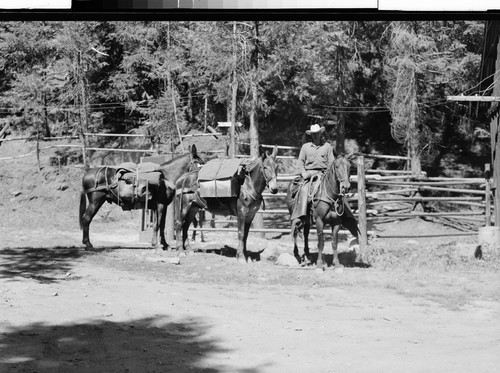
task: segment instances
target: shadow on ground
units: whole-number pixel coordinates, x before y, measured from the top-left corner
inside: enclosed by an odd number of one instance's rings
[[[217,245],[211,245],[208,247],[203,249],[199,248],[195,252],[201,252],[212,253],[223,256],[228,257],[237,257],[237,249],[231,246],[225,245],[221,248]],[[256,251],[247,251],[247,260],[254,261],[261,261],[261,254],[263,250],[255,252]]]
[[[12,280],[25,278],[32,279],[45,283],[57,282],[65,277],[63,276],[71,270],[75,261],[87,255],[91,255],[97,251],[89,252],[77,247],[32,248],[31,246],[26,248],[8,248],[0,250],[0,278],[6,278]]]
[[[0,278],[7,278],[11,280],[26,278],[33,279],[45,283],[56,282],[60,280],[73,266],[74,261],[87,254],[84,250],[76,247],[71,247],[37,248],[28,247],[26,248],[4,249],[0,250]]]
[[[181,322],[172,322],[167,316],[138,319],[126,322],[117,322],[102,320],[66,325],[51,325],[37,323],[9,330],[0,335],[0,343],[2,347],[2,354],[0,358],[0,372],[126,372],[213,372],[226,371],[225,367],[219,366],[210,367],[204,366],[204,359],[215,354],[220,354],[220,359],[224,361],[224,354],[231,353],[227,349],[220,347],[215,339],[207,337],[209,326],[200,319],[191,319]],[[238,371],[249,373],[257,372],[259,368],[249,368]]]
[[[347,267],[368,268],[372,267],[369,264],[358,261],[357,255],[355,251],[350,251],[346,252],[342,252],[338,253],[339,261],[342,266]],[[333,266],[333,254],[323,254],[323,259],[325,264],[329,267]],[[317,263],[318,253],[311,253],[311,263]]]
[[[145,250],[146,248],[142,246],[115,246],[101,247],[86,251],[81,247],[69,247],[65,246],[49,247],[39,247],[5,248],[0,250],[0,279],[5,278],[10,280],[29,279],[35,280],[44,283],[52,283],[65,279],[65,275],[73,268],[74,262],[80,259],[97,254],[115,250]]]

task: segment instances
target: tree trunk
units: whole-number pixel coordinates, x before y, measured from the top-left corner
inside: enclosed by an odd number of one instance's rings
[[[42,94],[43,110],[43,115],[44,133],[44,137],[51,137],[51,133],[48,119],[47,100],[47,96],[45,92]]]
[[[259,156],[259,138],[258,131],[257,108],[258,91],[257,88],[258,55],[259,51],[258,38],[258,21],[255,20],[254,47],[251,58],[252,69],[251,74],[251,90],[252,96],[250,112],[250,126],[249,130],[250,144],[250,154],[253,159]],[[263,228],[264,224],[263,214],[256,214],[253,222],[255,227],[259,229]],[[260,231],[259,235],[261,238],[265,238],[265,233]]]
[[[85,82],[83,61],[82,57],[82,53],[80,50],[78,53],[78,63],[77,67],[79,84],[80,84],[80,103],[81,107],[79,111],[80,131],[79,129],[80,136],[80,140],[82,144],[83,159],[84,167],[88,169],[87,149],[86,151],[87,145],[86,138],[84,134],[88,132],[88,126],[87,97],[86,87]]]
[[[257,83],[258,59],[259,50],[258,37],[258,21],[255,21],[254,46],[251,59],[252,64],[251,83],[251,87],[252,97],[250,113],[250,126],[249,130],[250,142],[250,153],[251,157],[257,157],[259,154],[259,144],[258,125],[258,121],[256,120],[257,100],[258,96]]]
[[[336,127],[336,149],[335,149],[337,154],[344,154],[345,152],[345,118],[343,113],[339,113],[338,116],[338,123]]]
[[[337,91],[337,107],[343,107],[345,102],[344,95],[343,70],[341,66],[344,56],[343,50],[344,51],[343,47],[337,45],[336,52],[336,56],[337,62],[336,66],[337,70],[337,76],[339,80]],[[345,154],[345,114],[341,112],[337,112],[338,119],[338,123],[336,127],[336,149],[337,154]]]
[[[231,111],[231,124],[229,132],[229,158],[235,158],[236,154],[235,127],[236,123],[236,105],[238,84],[236,66],[237,68],[236,45],[236,21],[233,24],[233,63],[232,86]]]
[[[192,88],[191,84],[188,83],[188,96],[187,113],[187,117],[188,121],[192,121],[193,117],[193,105],[192,92]]]
[[[207,124],[208,106],[208,95],[209,94],[205,95],[205,99],[204,114],[204,132],[207,132]]]

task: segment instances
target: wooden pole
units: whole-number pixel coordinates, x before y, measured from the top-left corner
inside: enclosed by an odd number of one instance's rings
[[[205,94],[204,103],[204,132],[207,132],[207,125],[208,107],[208,90],[206,96]]]
[[[258,128],[259,126],[257,118],[257,106],[258,94],[257,83],[258,75],[257,77],[259,55],[258,30],[258,21],[254,21],[253,49],[251,59],[251,75],[250,73],[251,80],[250,84],[251,88],[251,94],[252,96],[250,106],[250,126],[249,130],[250,142],[250,154],[252,158],[257,158],[259,155],[259,139]],[[262,214],[257,214],[254,219],[253,223],[253,227],[260,229],[264,228],[264,220]],[[260,238],[265,238],[265,233],[260,233]]]
[[[485,192],[486,190],[485,201],[485,226],[489,227],[490,225],[491,227],[491,200],[490,195],[491,191],[490,180],[490,171],[491,165],[486,163],[485,168],[485,175],[486,187]]]
[[[167,243],[173,242],[175,239],[175,231],[174,227],[175,221],[174,211],[175,195],[175,190],[174,193],[174,197],[172,201],[169,205],[164,208],[168,209],[166,211],[165,236]],[[171,159],[173,159],[176,155],[172,154]],[[173,143],[171,143],[171,144],[173,148]],[[172,148],[172,153],[174,152]]]
[[[37,158],[38,170],[41,171],[40,154],[40,137],[39,122],[33,117],[37,124],[36,125],[37,132],[36,149],[36,154]]]
[[[360,261],[362,261],[367,248],[368,243],[367,236],[367,229],[366,206],[366,192],[365,179],[364,160],[364,156],[357,156],[357,173],[358,181],[357,185],[358,193],[358,222],[360,231],[359,244],[360,251],[359,256]]]
[[[231,125],[229,129],[229,150],[228,152],[229,158],[234,158],[236,155],[235,127],[236,123],[236,105],[238,85],[237,76],[237,66],[236,43],[236,21],[233,24],[233,72],[232,81],[231,88],[232,86],[231,107]]]

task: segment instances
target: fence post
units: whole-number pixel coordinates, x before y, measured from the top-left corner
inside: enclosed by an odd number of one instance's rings
[[[170,244],[171,242],[175,241],[175,231],[174,227],[175,223],[175,213],[174,215],[175,201],[176,197],[175,196],[175,189],[174,191],[174,196],[172,200],[172,201],[168,207],[166,207],[166,216],[165,233],[165,237],[166,241]],[[171,159],[175,158],[173,143],[171,143],[171,152],[172,150]]]
[[[86,139],[86,135],[82,132],[80,132],[80,137],[82,152],[84,169],[88,168],[87,150]]]
[[[366,251],[368,241],[367,238],[367,230],[366,207],[366,192],[365,179],[364,160],[364,156],[357,156],[357,178],[358,200],[358,222],[360,231],[359,244],[360,251],[359,256],[360,261],[363,261],[363,257]]]
[[[489,164],[485,164],[485,226],[489,227],[490,225],[491,227],[491,190],[490,177],[491,165],[488,163]]]

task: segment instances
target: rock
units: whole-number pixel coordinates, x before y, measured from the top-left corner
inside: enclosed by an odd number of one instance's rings
[[[292,255],[287,253],[283,253],[281,254],[280,254],[276,261],[277,266],[278,265],[285,266],[297,266],[299,265],[297,259]]]
[[[338,266],[340,267],[335,267],[334,270],[334,272],[338,274],[342,274],[344,271],[344,270],[343,266]]]
[[[57,189],[58,190],[64,191],[64,190],[68,189],[69,186],[67,184],[63,183],[64,184],[60,184]]]
[[[261,254],[261,258],[265,260],[274,261],[276,261],[279,256],[281,255],[281,251],[279,247],[271,246],[270,247],[266,247],[262,253]]]
[[[15,197],[19,196],[19,195],[23,193],[20,191],[14,191],[10,193],[12,194],[11,195]]]
[[[348,247],[350,247],[354,246],[359,247],[359,239],[357,237],[353,237],[348,240]]]
[[[180,263],[180,257],[171,257],[167,259],[168,263],[170,264],[179,265]]]
[[[489,226],[480,228],[478,234],[478,243],[479,245],[476,250],[475,257],[485,259],[497,256],[500,251],[500,228],[495,226]]]
[[[466,258],[481,258],[482,256],[482,250],[481,245],[474,244],[470,244],[458,243],[455,248],[456,255],[459,257]]]

